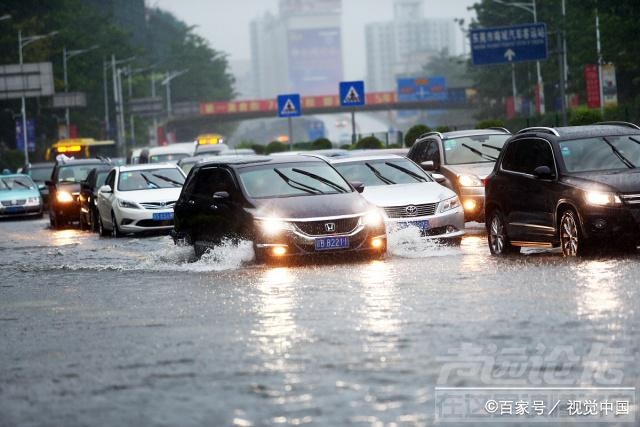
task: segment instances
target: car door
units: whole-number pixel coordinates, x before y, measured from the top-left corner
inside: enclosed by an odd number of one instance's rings
[[[234,237],[242,234],[241,213],[240,193],[236,182],[230,170],[220,167],[208,167],[199,169],[197,178],[185,201],[182,203],[180,216],[185,222],[183,229],[189,232],[193,241],[201,240],[210,241],[218,241],[225,237]]]
[[[114,193],[115,189],[116,181],[116,171],[115,169],[110,172],[105,181],[105,185],[109,186],[111,190],[110,192],[106,192],[98,191],[98,209],[100,218],[103,224],[108,224],[110,228],[112,227],[111,216],[112,203],[115,197]]]
[[[521,240],[535,242],[544,242],[554,235],[553,218],[554,204],[554,186],[557,179],[557,170],[550,143],[542,138],[523,138],[510,144],[501,165],[502,172],[508,175],[507,180],[502,181],[503,199],[509,207],[505,209],[508,233],[513,241]],[[533,172],[540,166],[547,166],[552,175],[542,177]],[[502,187],[497,187],[499,192]]]

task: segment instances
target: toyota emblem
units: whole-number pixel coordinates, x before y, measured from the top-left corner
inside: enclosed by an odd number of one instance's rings
[[[410,205],[405,208],[405,213],[406,211],[407,215],[413,216],[416,215],[417,211],[417,207],[413,205]]]
[[[335,223],[329,222],[331,223],[325,223],[324,226],[326,232],[335,232],[336,228]]]

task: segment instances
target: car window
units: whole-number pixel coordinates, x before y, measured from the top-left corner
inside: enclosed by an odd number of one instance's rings
[[[114,188],[116,171],[112,170],[107,177],[105,181],[105,185],[109,185],[113,191]]]
[[[33,180],[38,181],[45,181],[50,179],[53,168],[53,164],[49,167],[35,167],[29,170],[28,174],[32,177]]]
[[[432,180],[414,163],[406,159],[381,159],[377,160],[362,160],[344,163],[338,163],[333,165],[349,182],[362,182],[365,186],[376,186],[383,185],[404,184],[422,182],[429,182]]]
[[[232,195],[237,191],[235,183],[228,171],[220,168],[206,168],[200,170],[196,181],[193,188],[192,195],[195,197],[203,199],[209,199],[213,198],[214,193],[218,192],[225,191]]]
[[[75,165],[64,165],[59,168],[58,175],[58,182],[78,182],[85,181],[90,171],[97,166],[94,164],[77,164]]]
[[[344,193],[352,191],[351,187],[337,171],[327,164],[318,162],[318,163],[305,162],[298,164],[289,163],[263,166],[242,170],[239,175],[243,186],[250,197],[256,198],[289,197],[311,195]]]
[[[443,141],[444,162],[451,165],[462,164],[490,162],[495,162],[505,142],[511,135],[479,135],[448,139]]]
[[[32,180],[27,177],[6,177],[0,178],[0,190],[5,190],[9,191],[14,190],[35,189],[36,188]]]
[[[560,151],[563,161],[568,172],[598,171],[606,170],[625,169],[636,167],[640,167],[640,136],[611,136],[609,137],[599,137],[562,141],[559,143]]]
[[[121,171],[118,178],[118,184],[117,189],[120,191],[131,191],[181,187],[184,183],[184,177],[177,168],[159,168],[157,169],[150,169],[130,171]]]
[[[502,163],[502,168],[505,170],[527,174],[533,174],[534,169],[540,166],[547,166],[551,171],[555,171],[555,167],[550,143],[541,139],[520,139],[509,144]]]

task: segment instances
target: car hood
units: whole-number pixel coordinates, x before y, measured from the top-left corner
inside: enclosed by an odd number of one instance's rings
[[[259,217],[272,217],[297,219],[330,217],[363,214],[373,207],[357,192],[348,193],[317,195],[263,199],[252,199],[252,202],[255,207],[254,214]]]
[[[170,201],[177,201],[180,195],[181,188],[177,187],[175,188],[170,188],[150,189],[130,191],[119,191],[116,195],[118,198],[129,201],[140,203]]]
[[[6,201],[7,200],[18,200],[37,197],[38,199],[40,196],[38,189],[24,189],[20,189],[4,190],[0,191],[0,200]]]
[[[611,191],[623,193],[640,193],[640,170],[624,170],[622,171],[614,171],[597,173],[591,172],[579,173],[575,174],[570,177],[566,177],[562,180],[571,185],[586,189],[590,189],[602,191]]]
[[[445,165],[445,167],[453,172],[458,175],[465,174],[471,174],[476,176],[482,179],[486,178],[493,170],[495,163],[491,162],[486,162],[484,163],[477,163],[454,165]]]
[[[415,205],[433,203],[437,203],[448,198],[455,196],[455,193],[449,189],[435,182],[425,182],[423,183],[417,183],[373,186],[365,187],[362,196],[370,202],[380,207]]]
[[[80,183],[70,182],[59,182],[56,187],[57,191],[64,191],[68,192],[72,194],[81,192],[80,191]]]

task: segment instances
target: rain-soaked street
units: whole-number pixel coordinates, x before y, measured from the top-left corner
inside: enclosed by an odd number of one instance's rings
[[[51,426],[164,425],[169,426],[358,425],[431,425],[444,417],[439,411],[443,387],[480,387],[514,385],[505,380],[524,377],[526,386],[621,387],[631,395],[629,412],[635,414],[635,389],[640,383],[640,290],[640,255],[615,254],[576,260],[563,258],[559,251],[533,253],[500,259],[490,255],[481,226],[475,223],[459,247],[440,247],[422,242],[405,229],[406,235],[395,236],[384,260],[300,265],[289,267],[253,265],[251,243],[223,247],[195,262],[191,248],[175,247],[168,236],[106,238],[75,228],[51,231],[47,220],[0,221],[0,426]],[[494,418],[491,424],[514,425],[524,418]],[[622,425],[622,418],[604,420],[583,416],[581,420]],[[451,358],[473,347],[481,353]],[[537,375],[533,368],[536,357],[544,359]]]

